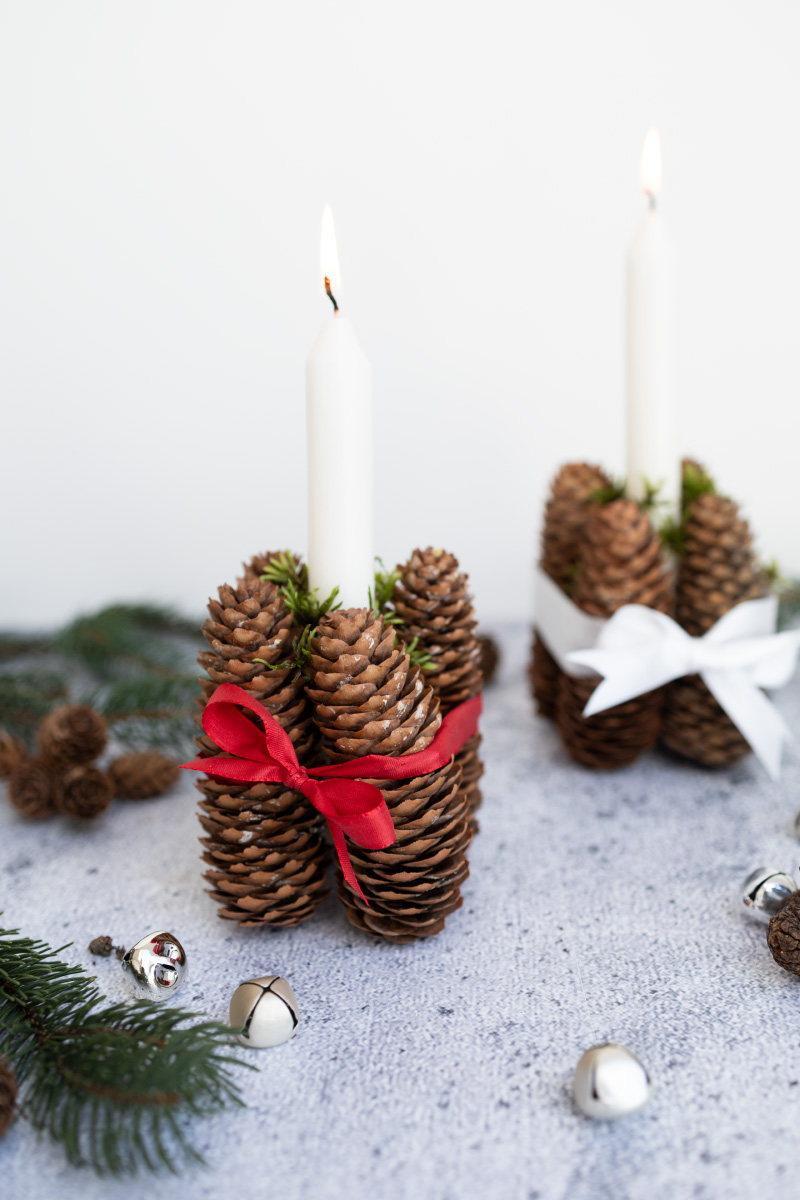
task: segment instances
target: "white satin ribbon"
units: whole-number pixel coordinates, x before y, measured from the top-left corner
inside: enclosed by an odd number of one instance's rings
[[[745,738],[774,780],[779,777],[783,744],[794,739],[782,716],[761,689],[782,687],[793,677],[800,648],[800,630],[775,633],[778,605],[776,596],[741,603],[729,611],[701,638],[690,637],[671,617],[640,605],[626,605],[608,619],[587,616],[542,571],[537,571],[535,626],[561,668],[571,674],[604,676],[583,711],[589,717],[687,675],[698,674]]]

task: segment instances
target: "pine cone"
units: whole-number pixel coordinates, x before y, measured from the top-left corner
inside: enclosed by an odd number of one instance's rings
[[[800,892],[794,892],[771,919],[767,931],[767,943],[774,960],[785,970],[796,975],[800,975]]]
[[[69,769],[63,777],[63,787],[57,801],[59,810],[70,817],[80,820],[90,820],[99,816],[109,807],[114,796],[114,788],[110,777],[104,772],[90,766],[77,766]]]
[[[5,730],[0,729],[0,778],[5,778],[12,774],[28,757],[27,748],[21,740]]]
[[[405,781],[369,780],[379,787],[395,824],[396,843],[382,850],[368,850],[347,842],[356,877],[369,901],[369,907],[340,879],[339,893],[352,925],[390,941],[404,943],[441,932],[447,916],[461,906],[460,885],[469,873],[465,852],[470,840],[467,802],[459,790],[461,771],[454,761],[433,773]],[[324,756],[330,761],[341,761],[370,754],[397,756],[422,750],[434,739],[441,722],[438,700],[396,638],[395,631],[383,618],[361,608],[330,613],[320,623],[312,643],[312,677],[307,692],[315,707],[315,720],[321,732]]]
[[[0,1139],[5,1135],[16,1113],[18,1086],[16,1076],[10,1063],[4,1058],[0,1058]]]
[[[209,894],[219,903],[219,916],[249,926],[291,927],[311,916],[326,894],[327,850],[321,836],[321,817],[302,794],[272,783],[242,784],[209,776],[196,781],[202,796],[199,818],[206,835],[202,840]],[[315,736],[311,708],[293,668],[270,669],[291,655],[293,638],[292,617],[276,585],[258,579],[263,563],[254,568],[234,587],[219,588],[219,601],[211,600],[203,633],[212,648],[198,659],[210,677],[199,681],[202,689],[201,709],[221,682],[237,683],[261,702],[290,737],[300,762],[307,763],[313,755]],[[213,741],[202,732],[195,740],[204,758],[221,752]]]
[[[425,678],[438,698],[443,715],[480,692],[483,682],[481,645],[475,633],[477,624],[469,592],[467,575],[459,572],[458,560],[446,551],[430,549],[415,550],[407,564],[398,567],[400,577],[394,589],[393,602],[402,622],[397,629],[406,644],[416,638],[419,648],[430,655],[434,669],[425,672]],[[473,815],[482,799],[478,784],[484,770],[479,755],[480,735],[476,734],[460,751],[457,761],[462,771],[462,793]]]
[[[30,759],[17,768],[10,777],[8,787],[8,798],[13,807],[24,816],[31,819],[40,819],[54,815],[57,810],[62,788],[62,778],[50,769],[49,765],[40,759]]]
[[[496,640],[490,635],[478,635],[478,641],[480,649],[480,664],[484,687],[488,685],[494,680],[500,661],[500,651]]]
[[[145,799],[158,797],[169,791],[177,781],[181,770],[171,758],[156,750],[149,750],[123,754],[113,761],[107,770],[117,797],[125,799]]]
[[[540,568],[563,590],[569,589],[574,581],[584,526],[593,507],[592,496],[611,484],[610,478],[597,466],[581,462],[565,464],[552,480],[546,505],[541,535]],[[529,671],[529,681],[539,714],[549,719],[555,719],[556,697],[560,668],[539,635],[534,632]]]
[[[672,610],[672,577],[658,536],[648,518],[632,500],[619,499],[593,509],[585,527],[573,597],[578,606],[592,615],[608,617],[625,604],[641,604],[665,613]],[[639,753],[654,746],[659,732],[663,690],[654,691],[588,719],[582,716],[582,710],[600,680],[596,677],[584,678],[560,674],[556,704],[556,720],[567,750],[577,761],[594,768],[611,768],[632,763]]]
[[[727,612],[741,602],[762,597],[770,591],[769,582],[753,551],[751,530],[734,502],[719,494],[701,494],[692,502],[685,520],[686,546],[678,571],[676,611],[678,621],[691,636],[701,637]],[[732,765],[750,752],[750,746],[697,674],[677,681],[667,687],[662,742],[673,751],[703,765],[717,767]]]
[[[83,705],[65,705],[52,710],[40,723],[37,733],[41,756],[53,769],[63,770],[69,767],[93,762],[102,752],[107,742],[107,727],[105,719],[90,707]]]

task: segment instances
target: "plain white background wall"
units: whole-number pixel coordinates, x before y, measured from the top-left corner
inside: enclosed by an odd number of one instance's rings
[[[663,211],[676,245],[679,291],[675,404],[679,451],[703,457],[752,518],[764,555],[800,571],[800,540],[796,530],[800,368],[795,348],[800,317],[800,159],[798,151],[800,5],[786,2],[583,0],[562,4],[407,0],[403,4],[326,2],[6,0],[0,4],[0,369],[2,505],[0,624],[46,626],[114,598],[157,597],[198,613],[210,591],[256,549],[305,546],[304,360],[326,311],[316,280],[320,216],[325,200],[335,211],[344,279],[343,296],[376,377],[377,549],[390,564],[421,542],[451,547],[471,574],[481,614],[488,620],[527,615],[531,563],[547,480],[562,461],[588,457],[619,473],[623,466],[623,262],[641,212],[637,161],[648,124],[661,129],[665,179]]]

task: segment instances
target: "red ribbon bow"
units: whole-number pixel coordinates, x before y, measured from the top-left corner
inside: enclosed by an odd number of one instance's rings
[[[476,731],[482,704],[481,695],[459,705],[446,716],[433,742],[421,752],[394,757],[371,755],[338,764],[307,769],[299,764],[290,738],[264,706],[240,686],[225,683],[217,688],[204,709],[202,721],[205,731],[216,744],[236,757],[216,756],[189,761],[183,767],[243,783],[276,782],[301,792],[327,820],[345,879],[366,903],[347,852],[345,834],[366,849],[383,849],[396,841],[392,819],[379,789],[357,778],[406,779],[432,772],[447,763]],[[237,706],[249,708],[263,721],[263,732],[240,712]]]

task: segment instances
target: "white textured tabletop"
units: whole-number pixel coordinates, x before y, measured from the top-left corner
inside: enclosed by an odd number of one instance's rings
[[[288,977],[298,997],[302,1018],[297,1038],[274,1050],[246,1052],[261,1072],[240,1072],[247,1108],[195,1125],[195,1137],[210,1166],[178,1183],[146,1177],[116,1184],[66,1166],[60,1150],[37,1140],[22,1119],[0,1143],[0,1193],[4,1200],[147,1197],[163,1191],[198,1197],[312,1197],[316,1200],[487,1200],[746,1198],[796,1194],[800,1161],[800,983],[772,963],[762,927],[748,922],[737,896],[745,874],[761,863],[794,869],[799,849],[791,827],[800,798],[800,755],[789,749],[781,782],[772,784],[752,757],[729,772],[710,773],[653,753],[628,770],[597,776],[568,763],[551,726],[534,716],[524,683],[527,631],[506,630],[501,681],[486,694],[484,802],[463,906],[438,938],[401,948],[374,942],[352,929],[332,896],[306,926],[280,933],[241,930],[219,920],[202,889],[192,777],[168,798],[148,803],[117,803],[97,825],[79,829],[62,819],[30,826],[0,804],[0,901],[4,923],[56,945],[74,941],[66,955],[92,969],[109,997],[122,995],[120,966],[112,959],[91,964],[86,943],[106,932],[126,945],[159,926],[173,931],[186,946],[192,976],[181,997],[185,1004],[226,1020],[229,995],[241,979],[273,972]],[[587,1045],[607,1037],[627,1042],[650,1068],[657,1091],[641,1114],[614,1124],[596,1124],[575,1112],[569,1090],[573,1066]],[[794,727],[800,730],[800,687],[796,682],[776,699]]]

